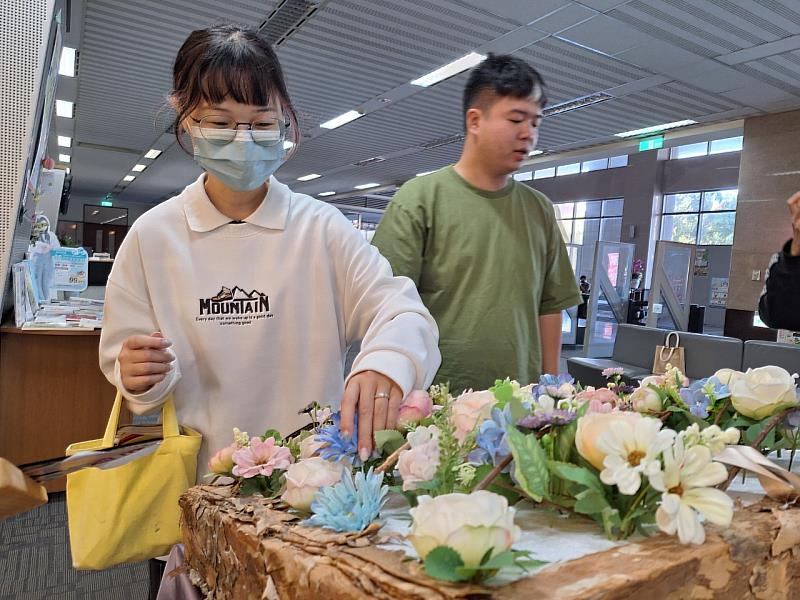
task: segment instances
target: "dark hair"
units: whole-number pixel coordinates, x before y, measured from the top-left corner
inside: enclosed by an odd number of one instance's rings
[[[544,90],[545,84],[540,74],[524,60],[508,55],[495,55],[490,53],[487,58],[472,69],[463,92],[463,112],[464,116],[469,109],[478,105],[486,106],[488,95],[503,97],[527,98],[533,96],[543,109],[546,104],[547,100]]]
[[[297,116],[289,97],[282,70],[275,52],[264,36],[257,29],[227,24],[193,31],[183,43],[176,56],[173,68],[173,89],[170,96],[176,115],[174,127],[178,143],[186,150],[180,136],[181,123],[202,102],[217,104],[228,98],[244,104],[266,106],[274,96],[290,126],[289,137],[296,144],[299,136]]]

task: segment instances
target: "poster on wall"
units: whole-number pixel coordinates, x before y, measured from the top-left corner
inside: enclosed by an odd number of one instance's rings
[[[727,303],[728,291],[728,278],[711,278],[711,295],[709,304],[710,306],[725,307]]]
[[[708,250],[707,248],[697,248],[695,256],[694,271],[694,276],[708,276],[709,263]]]

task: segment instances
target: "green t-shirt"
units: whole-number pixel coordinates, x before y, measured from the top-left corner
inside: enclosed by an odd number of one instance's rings
[[[442,363],[434,383],[450,382],[453,394],[467,388],[486,389],[498,378],[512,377],[524,384],[538,380],[541,368],[541,349],[538,317],[580,304],[581,298],[551,203],[544,195],[512,179],[504,189],[494,192],[481,190],[469,184],[451,166],[408,182],[394,195],[372,241],[391,264],[395,275],[407,276],[414,281],[424,302],[439,325]]]

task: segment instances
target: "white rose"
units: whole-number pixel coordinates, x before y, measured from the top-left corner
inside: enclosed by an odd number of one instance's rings
[[[413,521],[411,531],[408,537],[422,560],[437,546],[446,546],[453,548],[460,556],[467,568],[476,567],[490,548],[492,557],[509,550],[520,537],[520,529],[514,523],[515,509],[508,506],[507,498],[481,489],[470,494],[445,494],[432,499],[429,495],[420,497],[418,506],[410,510]]]
[[[300,443],[300,459],[308,459],[316,456],[320,449],[326,446],[326,442],[320,442],[316,435],[312,434],[303,439]]]
[[[313,457],[290,465],[285,474],[286,482],[286,489],[282,496],[282,500],[297,510],[308,512],[316,494],[320,488],[330,486],[339,482],[342,476],[342,466],[325,460],[319,457]]]
[[[662,410],[662,402],[658,393],[648,386],[642,385],[633,392],[630,397],[634,410],[638,412],[658,412]]]
[[[797,403],[795,377],[784,369],[776,366],[766,366],[754,369],[750,369],[739,377],[734,377],[730,386],[731,394],[731,401],[737,412],[747,417],[760,420],[771,416],[779,405],[790,403]]]
[[[403,481],[402,490],[408,491],[417,489],[419,483],[431,481],[435,477],[439,464],[439,429],[434,425],[427,427],[418,427],[406,436],[411,448],[400,453],[398,461],[398,469]]]
[[[453,402],[452,409],[452,421],[456,427],[455,436],[462,443],[467,435],[472,432],[476,425],[486,419],[491,415],[491,410],[497,400],[492,392],[487,390],[476,392],[468,391],[463,393]]]
[[[744,375],[742,372],[727,368],[724,368],[717,371],[714,375],[722,384],[730,387],[734,381],[740,378]]]

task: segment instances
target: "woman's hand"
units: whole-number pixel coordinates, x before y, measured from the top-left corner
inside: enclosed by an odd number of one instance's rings
[[[143,393],[164,379],[173,366],[174,356],[165,349],[172,345],[169,340],[163,338],[161,332],[156,332],[151,335],[136,335],[128,337],[123,343],[118,359],[120,366],[121,380],[125,389],[134,394]]]
[[[343,434],[352,435],[354,418],[357,409],[358,419],[358,448],[361,459],[366,460],[373,451],[373,433],[377,431],[396,428],[399,408],[403,400],[403,392],[391,379],[375,371],[364,371],[352,377],[348,382],[341,404],[341,430]]]

